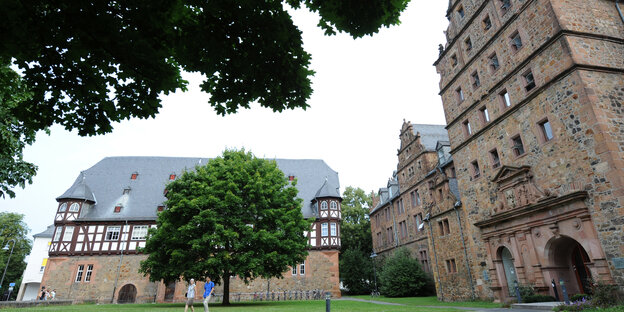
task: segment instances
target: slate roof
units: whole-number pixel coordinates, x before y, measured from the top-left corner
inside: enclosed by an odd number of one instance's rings
[[[53,236],[55,227],[54,224],[47,226],[47,229],[40,233],[33,235],[34,238],[41,237],[49,237],[51,238]]]
[[[426,150],[435,151],[438,141],[449,142],[448,133],[444,125],[436,125],[418,124],[412,123],[412,129],[414,134],[420,136],[420,143],[424,146]]]
[[[66,195],[84,191],[83,185],[91,190],[96,204],[83,210],[78,220],[91,221],[118,220],[157,220],[157,207],[165,202],[164,190],[171,174],[179,176],[186,170],[194,170],[196,165],[204,165],[208,162],[209,158],[153,157],[107,157],[81,173],[71,187],[57,199],[72,198]],[[299,160],[287,159],[274,159],[286,176],[294,175],[297,180],[298,197],[302,199],[302,212],[305,218],[316,217],[310,203],[327,179],[327,186],[339,187],[338,173],[332,169],[322,160],[303,159]],[[123,207],[119,213],[114,213],[114,207],[120,203]],[[130,179],[133,173],[138,173],[136,180]],[[130,190],[128,194],[123,194],[125,188]]]
[[[57,201],[61,199],[74,199],[85,200],[93,202],[96,202],[95,196],[89,187],[85,184],[84,179],[83,172],[81,174],[73,185],[60,196],[56,198]]]
[[[323,184],[320,189],[316,192],[315,197],[315,198],[332,197],[340,197],[339,191],[339,187],[337,186],[332,185],[332,183],[328,181],[330,180],[325,180]]]

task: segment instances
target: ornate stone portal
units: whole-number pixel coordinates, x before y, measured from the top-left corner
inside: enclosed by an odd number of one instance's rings
[[[554,291],[549,287],[552,280],[558,281],[563,280],[570,294],[589,292],[591,280],[611,281],[609,270],[586,204],[587,192],[576,187],[566,187],[564,195],[548,190],[541,190],[536,186],[529,166],[515,167],[503,166],[492,180],[497,186],[496,202],[491,215],[486,219],[475,223],[480,229],[488,250],[488,268],[492,281],[491,288],[499,299],[504,301],[513,296],[513,286],[515,280],[521,285],[533,285],[540,293],[554,295]]]

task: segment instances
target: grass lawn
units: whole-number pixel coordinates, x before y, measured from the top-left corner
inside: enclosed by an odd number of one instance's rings
[[[352,297],[368,300],[374,300],[378,301],[398,303],[413,307],[416,306],[444,306],[463,307],[486,308],[498,308],[502,306],[500,303],[496,303],[484,301],[474,301],[452,302],[446,302],[438,301],[437,297],[433,296],[429,297],[418,297],[396,298],[389,298],[382,296],[376,297],[372,297],[369,295],[361,295],[359,296],[354,296]]]
[[[18,312],[29,311],[40,311],[44,312],[55,311],[107,312],[117,311],[124,312],[136,312],[140,311],[159,312],[180,312],[184,310],[184,304],[139,304],[117,305],[105,304],[107,305],[81,305],[40,307],[13,309],[3,309],[3,311],[14,311]],[[225,312],[259,311],[266,312],[274,311],[281,312],[291,311],[302,312],[321,312],[325,311],[325,301],[318,300],[316,301],[291,301],[246,303],[232,304],[231,306],[225,307],[218,304],[210,304],[210,311]],[[332,300],[331,305],[331,311],[373,311],[377,312],[388,311],[409,311],[422,312],[431,311],[431,308],[416,308],[413,306],[392,306],[361,302]],[[435,309],[435,312],[456,312],[459,310],[453,309],[444,308],[440,309]],[[196,312],[203,312],[203,305],[197,302],[194,306]]]

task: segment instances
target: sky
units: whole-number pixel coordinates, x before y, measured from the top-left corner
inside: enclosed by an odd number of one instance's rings
[[[92,137],[81,137],[58,126],[52,126],[50,135],[39,133],[35,143],[24,150],[24,159],[40,167],[32,184],[16,190],[16,199],[0,199],[0,212],[23,213],[31,235],[41,232],[52,223],[57,206],[55,198],[69,188],[81,171],[89,168],[105,157],[122,156],[217,157],[227,148],[245,148],[261,158],[322,159],[339,175],[342,191],[347,186],[359,187],[369,192],[385,187],[388,179],[396,169],[400,130],[404,120],[424,124],[445,124],[439,89],[439,76],[432,65],[438,55],[438,44],[445,43],[444,32],[448,24],[445,14],[449,2],[440,0],[428,1],[413,0],[402,16],[400,25],[382,29],[375,36],[356,39],[344,34],[328,37],[317,26],[318,16],[304,9],[291,11],[295,23],[303,33],[304,47],[312,56],[311,68],[317,73],[312,79],[314,92],[308,102],[310,108],[276,113],[256,105],[229,116],[218,116],[208,103],[209,95],[198,90],[202,77],[196,74],[185,74],[184,78],[190,81],[189,90],[162,97],[162,108],[154,119],[132,119],[115,124],[113,133]]]

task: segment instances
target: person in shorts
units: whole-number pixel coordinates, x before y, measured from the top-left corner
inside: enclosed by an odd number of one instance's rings
[[[195,281],[194,279],[190,279],[190,283],[187,290],[186,297],[186,301],[185,310],[183,311],[187,312],[187,311],[190,305],[190,307],[192,312],[194,312],[194,308],[193,306],[195,295]]]
[[[203,301],[204,308],[204,312],[209,312],[208,303],[209,302],[212,294],[213,293],[215,284],[211,281],[210,277],[206,277],[204,288],[205,290],[203,296],[204,300]]]

